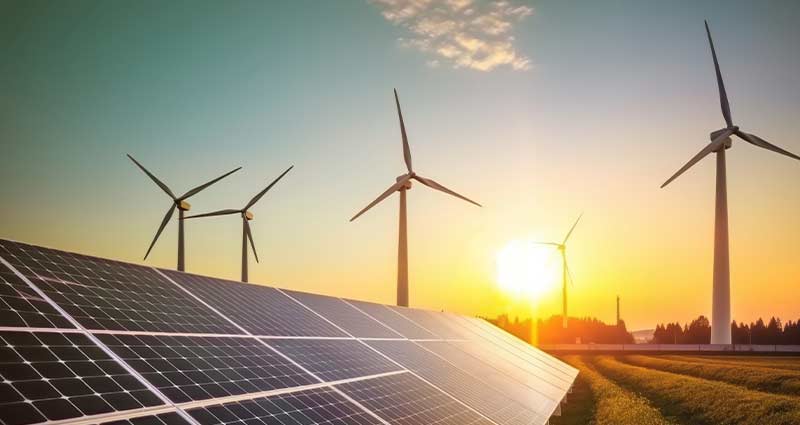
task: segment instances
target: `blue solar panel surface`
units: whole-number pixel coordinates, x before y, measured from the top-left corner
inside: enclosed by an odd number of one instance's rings
[[[108,260],[0,239],[0,364],[0,425],[25,425],[53,421],[128,425],[297,424],[488,424],[505,425],[545,424],[578,371],[478,320],[450,314],[397,307],[277,289]]]

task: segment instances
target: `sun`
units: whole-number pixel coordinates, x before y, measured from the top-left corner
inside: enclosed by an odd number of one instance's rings
[[[554,252],[552,247],[537,244],[527,240],[514,240],[506,244],[496,255],[497,281],[500,287],[511,294],[520,297],[535,297],[543,294],[552,287],[555,275],[553,258]]]

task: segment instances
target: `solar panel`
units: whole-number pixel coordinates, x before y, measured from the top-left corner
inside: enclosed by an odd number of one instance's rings
[[[357,309],[350,304],[338,298],[331,297],[307,293],[284,290],[285,293],[321,315],[353,336],[361,338],[402,338],[400,335]]]
[[[445,339],[458,339],[467,337],[467,333],[453,325],[446,320],[444,313],[418,309],[392,306],[388,306],[388,308],[401,315],[433,334],[438,338]]]
[[[381,422],[330,388],[323,387],[310,390],[252,399],[193,409],[187,411],[194,419],[202,425],[241,424],[285,424],[290,425],[307,424],[368,425],[381,424]]]
[[[346,337],[344,333],[311,311],[274,288],[258,285],[235,282],[167,270],[162,270],[168,277],[197,296],[254,335],[273,336],[305,336],[328,337]]]
[[[131,366],[172,401],[178,403],[307,385],[318,381],[253,338],[144,335],[100,335],[100,340],[109,347],[123,360]]]
[[[212,333],[233,334],[241,332],[180,289],[166,281],[151,268],[27,245],[19,243],[0,240],[0,255],[33,283],[83,326],[88,329],[108,330]]]
[[[462,370],[467,371],[480,371],[480,379],[489,385],[522,404],[536,411],[554,410],[560,401],[559,394],[553,392],[558,389],[545,381],[532,387],[527,386],[525,380],[520,379],[525,372],[514,370],[511,374],[507,368],[498,365],[494,362],[490,363],[463,349],[467,343],[456,343],[441,341],[426,341],[418,343],[424,348],[438,355]]]
[[[163,404],[160,399],[83,334],[76,333],[4,331],[0,333],[0,395],[0,420],[5,424],[26,424],[67,419],[159,405]]]
[[[373,375],[400,370],[402,369],[376,352],[361,342],[354,340],[289,339],[284,340],[268,340],[271,345],[314,374],[326,381],[333,381]]]
[[[361,310],[373,318],[381,322],[404,337],[411,339],[438,339],[438,337],[410,320],[392,310],[384,305],[361,301],[352,301],[348,300],[349,303]]]
[[[452,395],[459,400],[499,424],[516,425],[523,425],[535,423],[545,423],[547,418],[542,418],[535,412],[508,397],[496,389],[490,387],[479,377],[457,368],[441,358],[410,341],[392,341],[374,340],[367,343],[444,391]],[[482,371],[471,371],[480,375]]]
[[[480,424],[513,425],[544,424],[575,379],[576,370],[481,321],[439,312],[386,306],[235,282],[129,264],[0,240],[0,425],[21,425],[57,421],[62,425],[95,423],[128,425],[295,424]]]
[[[189,422],[185,420],[182,416],[175,412],[161,413],[163,414],[141,416],[122,420],[116,420],[108,422],[100,422],[104,425],[189,425]]]
[[[435,425],[491,425],[491,422],[474,411],[469,409],[451,397],[409,373],[405,373],[336,385],[345,393],[377,414],[390,423],[404,425],[430,424]]]
[[[0,263],[0,326],[15,327],[46,328],[73,328],[72,324],[43,299],[20,278],[4,265]]]

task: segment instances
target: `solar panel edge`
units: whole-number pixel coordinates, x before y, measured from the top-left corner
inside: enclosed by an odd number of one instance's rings
[[[167,406],[176,406],[166,396],[148,381],[130,365],[124,361],[97,337],[90,332],[79,322],[69,314],[26,276],[4,258],[0,255],[0,262],[8,268],[21,279],[44,300],[48,303],[66,319],[77,329],[81,331],[77,334],[82,334],[103,351],[108,356],[121,366],[129,374],[135,378],[162,401]],[[200,425],[184,411],[176,408],[180,415],[191,424]]]

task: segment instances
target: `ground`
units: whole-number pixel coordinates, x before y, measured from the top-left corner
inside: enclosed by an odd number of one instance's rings
[[[758,424],[783,425],[800,424],[800,357],[681,355],[562,355],[562,359],[581,370],[561,417],[552,418],[551,425],[626,425],[691,424],[708,425],[731,424],[753,425]]]

